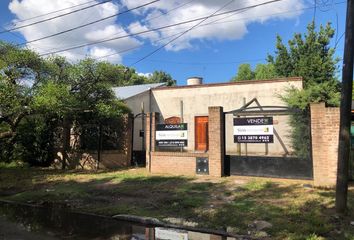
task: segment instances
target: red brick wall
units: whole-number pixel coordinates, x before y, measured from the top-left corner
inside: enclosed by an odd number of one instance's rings
[[[158,122],[159,117],[159,113],[154,112],[152,113],[147,113],[146,120],[146,132],[145,136],[146,152],[146,167],[151,173],[151,159],[150,152],[154,152],[155,150],[155,131],[156,125]],[[150,140],[150,135],[151,135],[151,139]],[[150,143],[151,140],[151,145]],[[150,128],[151,125],[151,129]],[[151,130],[151,134],[150,133]]]
[[[209,136],[209,172],[211,176],[216,176],[220,177],[223,175],[224,157],[224,128],[223,107],[209,107]]]
[[[192,153],[170,152],[152,152],[152,160],[151,171],[154,173],[166,173],[176,175],[196,175],[196,157],[208,157],[208,153]]]
[[[337,168],[338,156],[339,122],[339,108],[326,108],[324,103],[320,103],[318,104],[311,104],[311,124],[312,146],[313,169],[314,177],[314,185],[324,187],[331,187],[335,186],[336,182]]]
[[[222,176],[224,159],[224,143],[223,139],[224,135],[224,130],[223,107],[209,107],[209,125],[208,129],[209,133],[209,149],[207,153],[183,152],[155,152],[155,128],[158,117],[158,113],[153,113],[151,119],[149,113],[146,122],[146,136],[147,164],[146,166],[149,171],[153,173],[163,173],[183,175],[196,175],[196,157],[209,157],[209,175],[218,177]],[[152,133],[150,138],[150,120],[151,122]],[[151,142],[151,153],[149,153],[150,147],[150,140]]]
[[[128,155],[124,152],[117,150],[106,150],[101,152],[101,160],[99,163],[99,169],[112,169],[120,167],[130,166],[130,159]],[[86,152],[69,156],[73,159],[70,163],[69,167],[79,169],[85,169],[89,170],[96,169],[97,165],[97,160],[98,156],[97,152]],[[62,155],[59,151],[58,156],[62,158]]]

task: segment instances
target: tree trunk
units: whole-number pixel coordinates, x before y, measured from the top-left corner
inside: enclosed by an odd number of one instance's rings
[[[70,147],[70,120],[66,117],[64,117],[63,122],[63,146],[62,153],[63,157],[62,162],[62,167],[63,171],[67,166],[67,162],[69,161],[68,153],[69,155]]]

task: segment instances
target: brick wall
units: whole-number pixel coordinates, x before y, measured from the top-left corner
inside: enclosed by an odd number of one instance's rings
[[[159,117],[159,113],[154,112],[152,113],[147,113],[146,120],[146,126],[145,130],[146,134],[145,134],[146,154],[146,167],[150,172],[152,171],[151,166],[151,158],[152,160],[151,152],[155,152],[155,135],[156,125],[158,122]],[[150,133],[151,131],[151,135]]]
[[[320,103],[318,104],[311,104],[311,124],[312,146],[313,169],[314,185],[324,187],[331,187],[335,186],[336,182],[338,155],[339,122],[339,108],[326,108],[324,103]]]
[[[223,107],[208,107],[209,115],[209,121],[208,125],[209,137],[209,172],[211,176],[217,176],[221,177],[223,175],[224,159],[224,126]]]
[[[209,161],[209,175],[220,177],[223,175],[224,154],[224,143],[223,139],[224,135],[224,130],[223,107],[209,107],[209,121],[208,126],[209,138],[209,149],[207,153],[193,152],[159,152],[155,151],[155,127],[159,117],[158,113],[152,113],[151,120],[149,113],[146,119],[146,148],[147,152],[146,154],[147,164],[146,166],[149,171],[153,173],[163,173],[183,175],[196,175],[196,157],[208,157]],[[150,137],[150,125],[151,127],[151,140]],[[151,152],[149,152],[150,148],[151,144]],[[194,124],[193,122],[188,124]]]
[[[166,173],[176,175],[196,175],[196,157],[208,157],[208,153],[203,153],[169,152],[153,152],[152,155],[151,169],[153,173]]]

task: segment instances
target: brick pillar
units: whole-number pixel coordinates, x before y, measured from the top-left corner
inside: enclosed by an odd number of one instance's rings
[[[311,125],[312,147],[313,171],[314,185],[320,187],[334,187],[336,183],[337,170],[338,154],[339,130],[339,108],[326,108],[324,102],[310,105],[311,113]]]
[[[208,107],[209,115],[208,125],[209,137],[209,172],[211,176],[215,176],[220,177],[223,175],[224,161],[224,149],[225,145],[224,140],[224,122],[223,107],[218,106],[214,107]]]
[[[159,113],[155,112],[151,113],[147,113],[146,120],[146,132],[145,136],[146,150],[146,167],[150,172],[151,170],[151,164],[150,164],[152,160],[150,152],[154,152],[155,150],[155,143],[156,145],[155,138],[155,131],[156,125],[158,122],[159,117]],[[150,126],[151,124],[151,128],[150,130]],[[151,135],[150,134],[151,131]],[[151,141],[151,145],[150,143]]]
[[[132,160],[133,142],[133,136],[134,132],[133,131],[133,127],[134,115],[132,114],[128,114],[126,120],[126,141],[125,146],[126,144],[126,156],[127,154],[126,161],[126,166],[131,166]]]

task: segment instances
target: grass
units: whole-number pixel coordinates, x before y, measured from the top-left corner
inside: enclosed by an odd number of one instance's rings
[[[273,239],[306,239],[310,240],[331,239],[345,239],[354,240],[354,227],[348,223],[354,220],[354,186],[349,187],[349,210],[346,216],[336,216],[334,210],[334,190],[324,189],[305,188],[302,181],[285,181],[256,178],[241,178],[235,177],[221,178],[171,176],[163,175],[150,175],[143,169],[124,169],[116,171],[85,172],[81,171],[69,171],[65,172],[58,170],[6,168],[0,170],[0,198],[8,200],[38,204],[52,204],[83,211],[107,215],[126,214],[154,217],[161,219],[174,217],[196,222],[202,227],[217,229],[224,229],[231,226],[235,233],[244,234],[253,229],[249,226],[256,220],[262,220],[270,222],[274,227],[265,230]]]

